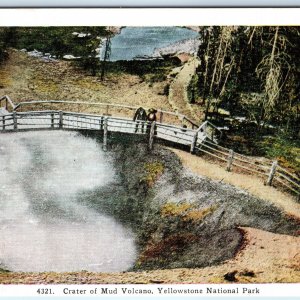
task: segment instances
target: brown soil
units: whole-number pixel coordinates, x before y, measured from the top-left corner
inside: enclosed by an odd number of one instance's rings
[[[169,101],[174,111],[177,111],[193,119],[196,123],[203,118],[202,111],[198,109],[194,106],[188,103],[187,94],[187,88],[193,75],[195,74],[195,71],[199,64],[199,61],[194,57],[192,57],[184,64],[182,68],[178,69],[178,73],[173,81],[170,86],[169,97]]]
[[[245,233],[247,246],[240,251],[234,259],[228,261],[221,265],[199,269],[184,269],[162,270],[135,272],[109,273],[76,272],[70,273],[0,273],[0,284],[54,284],[58,283],[73,284],[90,284],[111,283],[123,284],[132,283],[137,284],[160,283],[223,283],[230,282],[223,277],[227,274],[234,272],[236,281],[240,283],[258,283],[285,282],[296,283],[300,281],[300,237],[295,237],[284,235],[275,234],[260,230],[251,228],[241,228]]]

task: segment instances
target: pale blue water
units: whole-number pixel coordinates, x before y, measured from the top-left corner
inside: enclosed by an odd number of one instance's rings
[[[121,30],[121,33],[113,37],[111,41],[111,52],[110,61],[125,60],[131,60],[138,56],[151,56],[155,49],[163,47],[174,43],[182,40],[194,38],[198,36],[198,33],[192,30],[184,28],[176,27],[170,27],[126,27]]]

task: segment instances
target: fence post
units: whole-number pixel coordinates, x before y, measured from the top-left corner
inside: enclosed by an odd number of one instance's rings
[[[2,116],[2,121],[3,125],[2,129],[4,132],[5,128],[5,116]]]
[[[205,137],[207,137],[207,121],[206,121],[202,124],[201,128],[202,126],[202,131]]]
[[[162,123],[163,121],[163,112],[161,110],[160,115],[160,121],[158,122]]]
[[[16,111],[13,111],[13,126],[14,130],[17,130],[17,116]]]
[[[53,130],[54,126],[54,113],[51,113],[51,127]]]
[[[151,124],[150,132],[149,141],[149,149],[151,150],[153,149],[153,145],[155,133],[156,123],[154,120]]]
[[[185,116],[183,116],[181,122],[181,126],[183,127],[184,126]]]
[[[101,130],[103,130],[103,117],[101,116],[99,121],[100,129]]]
[[[193,138],[190,149],[190,153],[194,154],[195,153],[195,149],[197,141],[198,135],[198,130],[193,137]]]
[[[106,116],[104,119],[103,126],[104,130],[103,137],[103,150],[106,151],[107,151],[107,144],[108,128],[108,119]]]
[[[211,128],[211,139],[214,143],[214,128]]]
[[[268,178],[267,183],[267,185],[271,186],[272,184],[272,182],[276,172],[276,170],[278,163],[277,161],[274,161],[272,164]]]
[[[234,155],[234,151],[231,149],[230,148],[227,162],[226,171],[228,171],[228,173],[231,169],[231,168],[233,161]]]
[[[59,128],[62,129],[63,127],[63,112],[61,111],[59,111]]]

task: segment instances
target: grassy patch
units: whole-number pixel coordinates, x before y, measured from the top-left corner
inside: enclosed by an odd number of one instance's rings
[[[145,176],[142,180],[146,182],[149,187],[152,187],[154,184],[163,173],[164,169],[164,165],[160,162],[159,161],[155,161],[153,162],[145,163],[144,166],[144,170],[146,171],[146,175]]]
[[[193,210],[188,212],[187,213],[184,217],[183,219],[186,221],[198,222],[201,221],[207,216],[213,213],[217,208],[217,206],[212,206],[202,209]]]
[[[266,157],[273,159],[277,159],[279,163],[282,167],[287,168],[295,172],[300,177],[300,142],[295,140],[291,140],[284,137],[278,136],[273,137],[267,137],[262,141],[257,144],[263,151]]]
[[[58,83],[52,80],[47,80],[38,76],[34,79],[33,83],[34,89],[35,87],[36,92],[44,94],[49,94],[56,93],[60,90],[59,89]]]
[[[182,216],[186,214],[188,210],[189,210],[194,206],[191,204],[186,202],[180,203],[168,202],[163,206],[161,210],[161,214],[163,217],[178,216]]]
[[[191,221],[196,223],[201,221],[207,216],[213,213],[217,208],[215,205],[201,209],[199,209],[195,208],[195,205],[187,202],[177,203],[172,202],[168,202],[162,207],[161,212],[161,216],[164,217],[180,217],[182,221],[186,221],[187,222]]]

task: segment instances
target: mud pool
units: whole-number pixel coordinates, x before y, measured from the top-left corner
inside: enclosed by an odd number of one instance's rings
[[[81,270],[98,271],[120,271],[127,270],[134,262],[136,258],[136,250],[134,236],[131,230],[123,226],[114,218],[100,211],[96,211],[86,202],[81,204],[81,200],[86,194],[102,187],[109,187],[112,183],[116,183],[118,179],[109,157],[102,151],[101,146],[93,139],[88,139],[76,133],[70,132],[27,132],[0,135],[0,261],[1,267],[13,271],[77,271]],[[102,197],[96,193],[93,197]]]

